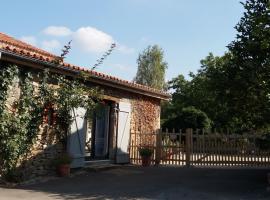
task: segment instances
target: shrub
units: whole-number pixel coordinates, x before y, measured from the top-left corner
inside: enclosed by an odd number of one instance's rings
[[[164,129],[165,128],[173,129],[172,128],[178,129],[182,129],[191,128],[196,129],[209,128],[211,124],[211,120],[208,117],[204,112],[192,106],[190,107],[186,107],[177,113],[177,115],[171,118],[167,119],[163,125]]]
[[[153,150],[147,147],[143,147],[139,149],[139,153],[141,157],[142,156],[143,158],[143,156],[147,156],[147,157],[152,155],[153,154]]]
[[[18,183],[22,181],[23,181],[23,176],[22,171],[21,171],[17,169],[13,169],[8,171],[3,175],[3,179],[8,182],[13,183]]]

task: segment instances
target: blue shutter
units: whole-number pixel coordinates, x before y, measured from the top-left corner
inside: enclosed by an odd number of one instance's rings
[[[117,142],[117,148],[116,159],[116,163],[129,163],[129,150],[130,130],[130,122],[131,108],[131,104],[126,102],[120,102],[119,105],[118,125]]]
[[[73,157],[73,162],[71,163],[71,167],[74,168],[79,167],[83,167],[85,162],[85,139],[87,128],[87,121],[85,117],[86,111],[86,109],[79,107],[80,108],[76,108],[72,109],[71,113],[73,118],[72,121],[70,128],[70,131],[68,135],[67,146],[67,150],[69,154]]]

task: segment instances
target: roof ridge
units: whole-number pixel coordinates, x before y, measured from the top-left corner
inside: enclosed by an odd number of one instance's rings
[[[30,44],[23,41],[15,38],[15,37],[10,36],[4,33],[0,32],[0,41],[11,45],[16,46],[20,48],[22,48],[26,50],[30,50],[35,52],[38,53],[43,54],[45,56],[56,57],[60,57],[56,55],[42,49]],[[8,41],[1,37],[1,35],[8,38],[9,39],[14,41]],[[16,42],[18,43],[15,43]]]

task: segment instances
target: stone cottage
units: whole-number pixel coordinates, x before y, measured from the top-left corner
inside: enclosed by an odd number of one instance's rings
[[[106,105],[103,111],[102,118],[93,119],[90,125],[82,119],[77,119],[77,124],[73,124],[70,128],[70,135],[67,149],[69,153],[73,155],[74,160],[72,164],[73,167],[80,167],[84,166],[86,162],[97,159],[103,159],[110,160],[117,163],[125,163],[129,162],[129,145],[133,134],[140,132],[148,133],[153,132],[160,128],[160,106],[161,100],[167,100],[171,97],[164,92],[145,86],[137,84],[108,75],[66,63],[56,64],[53,62],[57,56],[2,33],[0,33],[0,71],[2,63],[13,63],[22,68],[26,67],[36,71],[48,68],[56,73],[64,74],[68,76],[73,76],[79,72],[89,73],[92,78],[88,80],[93,85],[98,86],[104,90],[104,101]],[[46,172],[46,159],[60,151],[50,149],[52,142],[48,142],[47,136],[43,133],[38,136],[37,144],[33,148],[31,156],[32,160],[32,171],[38,169],[41,175]],[[76,113],[84,113],[83,108],[77,108]],[[41,126],[45,128],[46,124]],[[46,134],[50,134],[48,130]]]

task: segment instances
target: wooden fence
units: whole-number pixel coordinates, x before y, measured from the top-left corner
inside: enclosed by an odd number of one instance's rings
[[[190,166],[235,166],[258,167],[270,167],[270,150],[263,150],[257,146],[257,142],[261,137],[260,135],[252,134],[245,134],[241,135],[225,133],[211,132],[200,130],[193,131],[192,129],[186,129],[188,130],[176,132],[174,131],[170,132],[166,131],[165,132],[159,131],[149,134],[135,133],[131,135],[130,148],[130,159],[133,164],[140,164],[141,160],[138,149],[142,147],[150,147],[153,151],[152,164]]]

